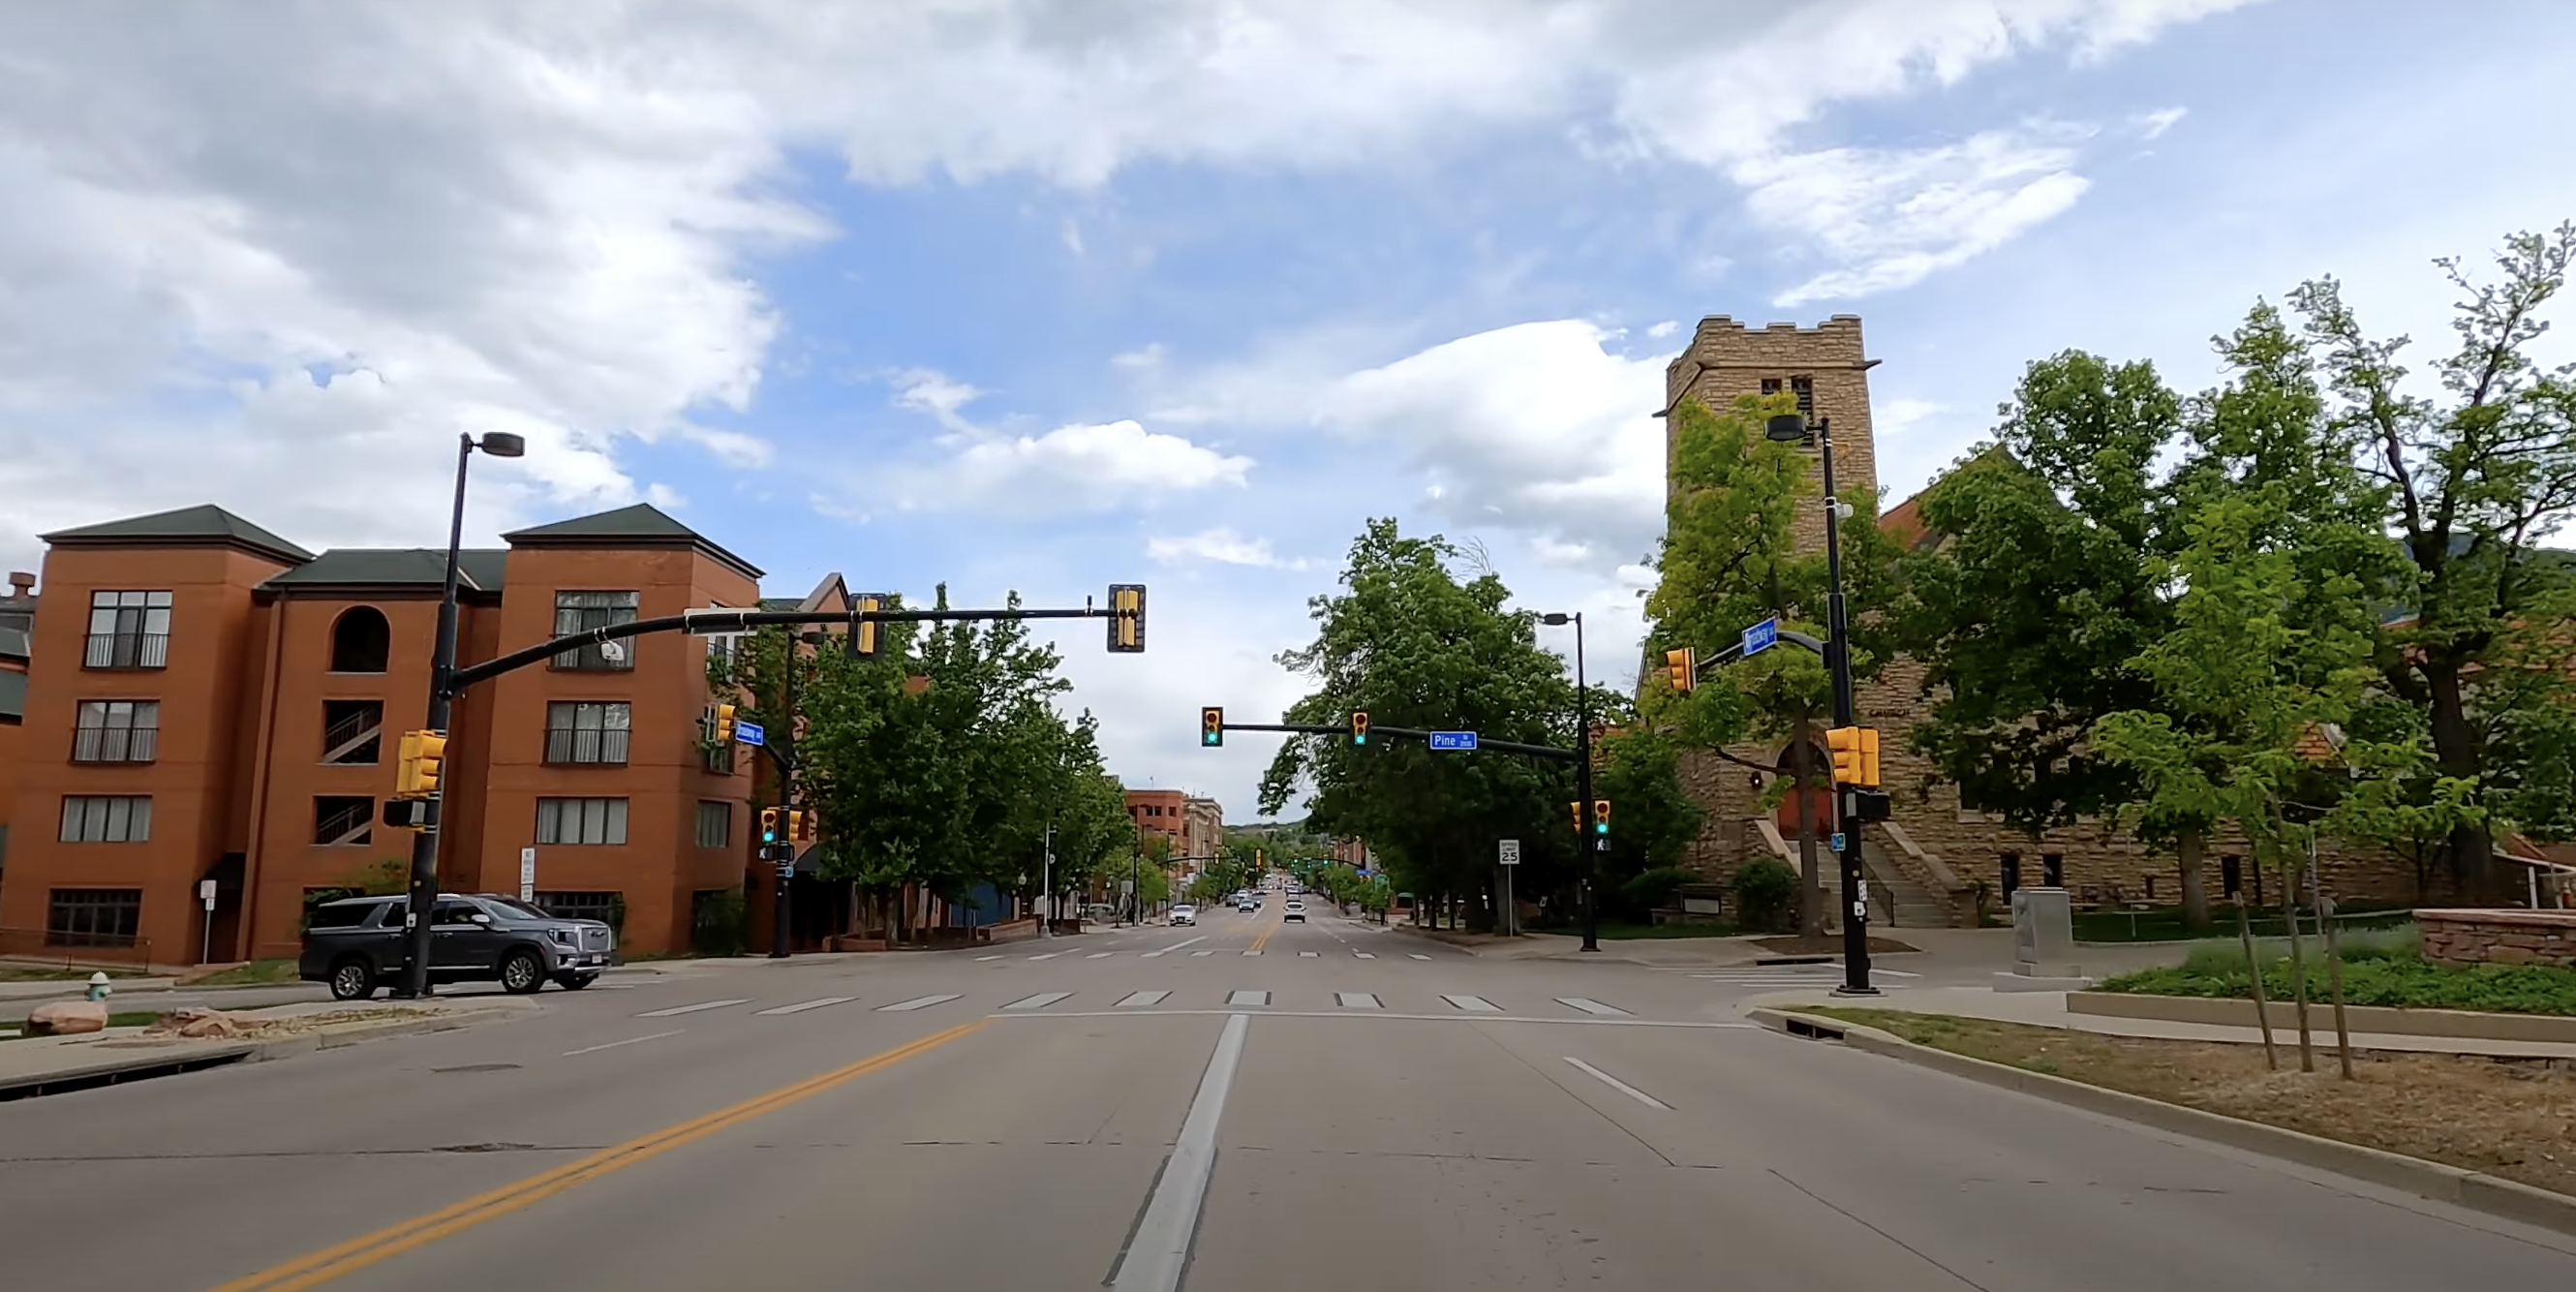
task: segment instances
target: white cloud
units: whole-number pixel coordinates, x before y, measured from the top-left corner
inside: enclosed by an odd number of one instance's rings
[[[1653,339],[1664,339],[1675,335],[1681,325],[1676,320],[1663,320],[1646,328],[1646,335]]]
[[[994,437],[969,443],[935,465],[884,468],[881,489],[902,511],[952,510],[979,511],[1018,518],[1151,507],[1172,495],[1223,486],[1243,488],[1254,462],[1250,457],[1228,455],[1175,435],[1150,432],[1135,420],[1061,427],[1038,436]]]
[[[2159,138],[2187,115],[2187,109],[2182,107],[2170,107],[2134,115],[2129,122],[2139,131],[2143,138],[2150,141]]]
[[[1159,536],[1148,539],[1147,555],[1156,562],[1168,565],[1212,563],[1262,568],[1305,569],[1309,563],[1304,560],[1283,560],[1274,553],[1269,540],[1246,537],[1225,526],[1186,536]]]
[[[1662,359],[1629,359],[1605,348],[1611,334],[1588,322],[1566,320],[1516,325],[1447,342],[1392,363],[1347,375],[1314,397],[1312,420],[1350,435],[1388,444],[1424,479],[1431,509],[1461,525],[1517,530],[1548,540],[1560,559],[1578,551],[1615,561],[1650,545],[1662,522],[1664,435],[1653,413],[1662,405]]]
[[[977,433],[978,429],[962,415],[964,406],[986,393],[973,386],[953,379],[934,369],[908,369],[895,373],[892,379],[896,389],[893,402],[899,407],[928,414],[950,432],[963,435]]]
[[[2069,208],[2090,184],[2072,171],[2077,155],[2073,132],[2060,126],[1980,134],[1958,144],[1910,151],[1836,148],[1742,165],[1737,174],[1752,186],[1747,209],[1767,226],[1807,232],[1837,265],[1774,298],[1783,307],[1862,296],[1906,286],[1993,249]]]
[[[1153,368],[1162,364],[1167,356],[1166,348],[1161,342],[1153,342],[1137,349],[1117,354],[1111,360],[1113,367],[1133,371]]]

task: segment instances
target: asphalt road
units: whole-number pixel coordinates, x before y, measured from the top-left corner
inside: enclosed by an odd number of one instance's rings
[[[1659,972],[1630,965],[1492,961],[1331,917],[1282,928],[1277,902],[1257,916],[1218,911],[1198,930],[1149,929],[945,953],[800,963],[741,962],[541,997],[548,1011],[523,1021],[0,1106],[0,1282],[46,1292],[336,1289],[968,1289],[1441,1290],[1497,1287],[2112,1290],[2571,1286],[2576,1240],[2151,1131],[1890,1061],[1744,1026],[1734,1003],[1778,977]]]

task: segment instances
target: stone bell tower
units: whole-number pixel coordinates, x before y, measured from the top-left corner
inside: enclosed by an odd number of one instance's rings
[[[1714,410],[1723,411],[1740,395],[1794,392],[1809,420],[1830,419],[1838,485],[1877,487],[1867,371],[1878,361],[1865,357],[1860,317],[1837,314],[1814,328],[1776,322],[1756,331],[1722,314],[1701,320],[1687,348],[1667,366],[1667,481],[1675,445],[1668,411],[1685,398],[1696,398]],[[1794,532],[1801,549],[1822,548],[1825,532],[1820,492],[1801,510]],[[1811,473],[1820,474],[1820,463],[1811,452]]]

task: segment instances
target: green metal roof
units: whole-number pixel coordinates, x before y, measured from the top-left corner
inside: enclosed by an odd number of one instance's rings
[[[50,544],[78,544],[227,543],[295,565],[313,559],[314,554],[216,505],[202,505],[53,532],[39,536]]]
[[[515,531],[502,535],[512,545],[532,545],[613,547],[626,544],[658,546],[685,543],[735,568],[749,577],[757,579],[763,572],[650,504],[640,504]]]
[[[443,583],[445,552],[440,549],[383,549],[337,548],[328,550],[306,563],[265,580],[263,588],[374,587],[438,587]],[[501,549],[464,549],[458,553],[462,586],[485,591],[499,591],[508,552]]]

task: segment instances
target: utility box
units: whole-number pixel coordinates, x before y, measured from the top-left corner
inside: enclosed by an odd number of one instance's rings
[[[2077,962],[2077,948],[2073,937],[2070,893],[2062,887],[2015,888],[2011,896],[2016,962],[2012,972],[1994,974],[1996,990],[2081,990],[2092,985]]]

